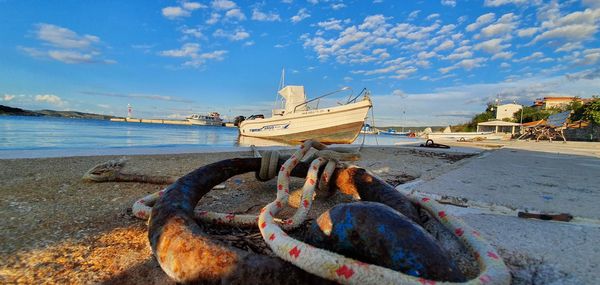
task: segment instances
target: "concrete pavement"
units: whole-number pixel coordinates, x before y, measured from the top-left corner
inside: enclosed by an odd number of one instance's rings
[[[515,284],[600,284],[600,273],[597,268],[600,261],[600,155],[600,143],[578,143],[518,142],[508,144],[498,150],[489,150],[471,158],[460,167],[428,181],[399,186],[437,198],[456,202],[469,208],[448,206],[448,210],[479,230],[499,251],[512,270]],[[569,213],[576,218],[570,222],[561,222],[524,219],[515,216],[518,210],[547,213]]]

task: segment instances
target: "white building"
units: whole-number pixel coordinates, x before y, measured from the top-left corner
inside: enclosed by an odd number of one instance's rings
[[[496,120],[502,120],[506,118],[512,119],[515,112],[516,112],[522,109],[522,105],[516,104],[511,104],[513,103],[509,104],[497,105]]]
[[[517,130],[521,127],[521,124],[497,120],[495,121],[491,121],[479,123],[477,125],[477,132],[484,132],[505,133],[509,133],[514,135]]]

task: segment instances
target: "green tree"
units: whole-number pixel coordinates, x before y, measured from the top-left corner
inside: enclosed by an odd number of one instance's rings
[[[588,120],[595,123],[596,124],[600,124],[600,98],[596,96],[594,96],[592,101],[587,103],[583,105],[583,119]]]
[[[522,110],[518,111],[513,114],[513,118],[518,122],[521,122],[521,115],[522,117],[522,122],[525,123],[545,119],[551,114],[556,112],[553,110],[544,110],[540,108],[536,107],[530,107],[524,106]]]

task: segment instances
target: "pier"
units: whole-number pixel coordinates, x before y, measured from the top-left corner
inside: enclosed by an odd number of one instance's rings
[[[110,121],[117,122],[124,122],[141,123],[162,124],[183,125],[192,125],[189,121],[185,120],[180,120],[158,119],[151,119],[129,118],[111,118]]]

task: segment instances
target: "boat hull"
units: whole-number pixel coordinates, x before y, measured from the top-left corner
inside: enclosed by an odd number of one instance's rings
[[[458,133],[432,133],[426,134],[425,138],[434,140],[437,139],[455,140],[466,139],[471,139],[480,138],[488,140],[498,140],[503,139],[504,135],[503,134],[499,134],[488,132],[460,132]]]
[[[189,122],[193,125],[211,126],[221,126],[224,124],[221,122],[211,122],[203,120],[192,119],[188,119]]]
[[[310,139],[315,139],[326,144],[348,144],[353,142],[359,134],[367,115],[369,109],[372,105],[370,100],[368,99],[362,101],[342,106],[300,112],[283,116],[278,116],[266,119],[260,119],[245,121],[240,124],[240,135],[244,136],[285,141],[293,143],[298,143]]]

